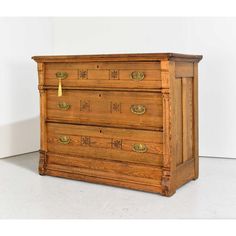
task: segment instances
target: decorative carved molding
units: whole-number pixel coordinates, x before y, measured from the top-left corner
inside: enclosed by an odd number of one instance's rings
[[[88,136],[81,136],[81,145],[84,146],[90,146],[91,144],[91,138]]]
[[[81,79],[88,79],[88,70],[78,70],[78,78]]]
[[[119,80],[119,71],[117,70],[110,70],[110,79],[115,80]]]
[[[111,145],[112,143],[112,148],[117,149],[122,149],[122,140],[120,139],[112,139]]]
[[[161,74],[162,88],[170,88],[170,80],[169,65],[169,61],[161,61]]]
[[[38,73],[38,84],[40,85],[44,85],[44,63],[37,63]]]
[[[38,91],[39,89],[40,96],[44,94],[45,94],[46,90],[45,89],[44,90],[42,86],[38,86]]]
[[[38,170],[40,175],[45,175],[47,166],[47,155],[46,151],[40,150],[40,154],[39,165]]]
[[[163,151],[164,159],[163,166],[169,168],[171,160],[170,159],[170,140],[171,136],[170,129],[170,115],[171,111],[170,100],[169,90],[165,89],[167,90],[163,90],[162,94],[163,98]]]
[[[80,100],[80,111],[86,112],[90,112],[90,101],[88,100]]]
[[[163,110],[163,164],[162,185],[162,194],[168,196],[166,195],[171,195],[171,177],[172,179],[171,173],[171,153],[170,149],[171,137],[171,128],[170,130],[171,124],[171,120],[170,118],[171,114],[170,97],[170,93],[169,89],[164,89],[162,90]]]
[[[171,193],[171,175],[170,168],[164,168],[163,166],[163,173],[161,182],[162,188],[162,194],[166,196],[170,195]]]
[[[110,109],[111,113],[116,112],[122,113],[121,112],[121,103],[113,102],[115,103],[111,102],[110,105]]]

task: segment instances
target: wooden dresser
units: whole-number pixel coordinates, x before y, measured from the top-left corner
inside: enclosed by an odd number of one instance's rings
[[[181,186],[187,182],[198,178],[198,63],[203,56],[197,55],[187,55],[171,53],[156,53],[154,54],[127,54],[72,56],[33,56],[38,66],[41,118],[41,144],[39,168],[40,174],[67,178],[117,186],[157,193],[170,197]]]

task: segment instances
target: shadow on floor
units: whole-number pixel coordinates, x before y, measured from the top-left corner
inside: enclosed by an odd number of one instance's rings
[[[12,157],[1,159],[0,158],[0,162],[6,162],[10,164],[15,165],[17,166],[33,172],[37,174],[38,174],[38,166],[39,156],[39,152],[31,152],[33,153],[29,153]]]

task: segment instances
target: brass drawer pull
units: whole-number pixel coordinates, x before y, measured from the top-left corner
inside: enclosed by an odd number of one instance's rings
[[[58,108],[62,110],[66,110],[70,109],[71,105],[66,103],[67,102],[61,102],[59,103],[58,104]]]
[[[70,137],[66,136],[60,136],[58,141],[60,142],[58,143],[65,144],[69,144],[70,142]]]
[[[130,78],[135,81],[140,81],[144,79],[145,75],[143,72],[138,71],[134,71],[130,74]]]
[[[62,79],[66,79],[68,77],[68,73],[66,72],[58,72],[57,71],[56,76],[58,80],[58,97],[62,96]]]
[[[133,144],[133,151],[140,153],[144,153],[147,152],[148,149],[146,145],[144,144]]]
[[[146,107],[143,105],[131,105],[130,109],[132,113],[139,115],[141,115],[145,113],[146,111]]]

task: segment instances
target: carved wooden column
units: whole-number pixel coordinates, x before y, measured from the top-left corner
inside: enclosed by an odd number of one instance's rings
[[[39,173],[42,175],[44,175],[46,170],[47,160],[47,143],[46,120],[46,92],[44,88],[44,74],[45,70],[44,63],[38,63],[38,72],[39,84],[38,88],[40,93],[40,152],[39,169]]]
[[[163,166],[162,183],[162,194],[168,196],[169,196],[175,193],[176,189],[173,183],[174,183],[173,178],[174,178],[176,165],[175,164],[175,159],[172,152],[172,119],[173,115],[172,113],[173,105],[172,107],[173,100],[172,93],[171,82],[175,77],[175,62],[169,61],[161,61],[161,73],[162,87],[163,109]]]

